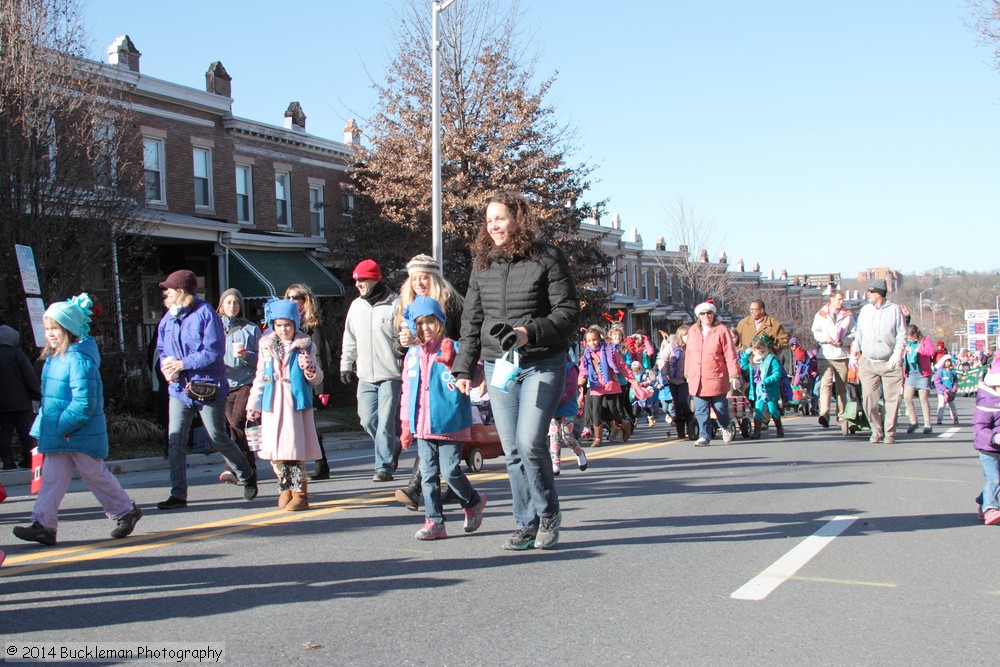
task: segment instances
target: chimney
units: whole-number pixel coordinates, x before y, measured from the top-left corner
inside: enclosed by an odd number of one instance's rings
[[[284,127],[295,132],[305,133],[306,123],[306,117],[299,102],[294,101],[289,104],[284,115]]]
[[[686,245],[679,245],[678,251],[686,257],[688,256],[689,250],[688,246]]]
[[[360,146],[361,135],[362,133],[360,128],[354,119],[349,119],[346,124],[344,130],[344,143],[351,146]]]
[[[665,251],[665,240],[662,235],[657,237],[655,247],[656,251]]]
[[[760,272],[760,268],[759,261],[755,261],[752,268],[753,272],[757,272],[758,273]]]
[[[612,212],[612,223],[611,225],[612,229],[619,230],[621,229],[621,220],[620,216],[618,212]]]
[[[127,35],[122,35],[117,38],[107,49],[109,65],[118,67],[139,73],[140,69],[139,65],[141,54]]]
[[[228,74],[220,61],[214,61],[210,66],[205,75],[206,79],[206,91],[224,97],[231,98],[231,94],[232,90],[231,85],[232,78]]]
[[[727,255],[724,251],[720,251],[719,258],[719,263],[724,265],[728,265],[728,260]]]
[[[702,249],[699,255],[698,262],[708,263],[709,261],[707,253],[707,249]]]
[[[738,258],[737,261],[737,269],[740,273],[745,272],[745,266],[744,262],[742,258]]]

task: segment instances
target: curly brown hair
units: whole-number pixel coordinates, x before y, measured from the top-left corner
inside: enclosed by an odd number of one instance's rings
[[[528,201],[520,194],[511,190],[501,190],[488,195],[485,202],[487,207],[493,203],[504,204],[513,215],[513,219],[517,223],[508,242],[501,247],[497,247],[489,233],[485,219],[475,239],[471,245],[471,252],[475,268],[486,269],[493,260],[509,260],[515,256],[533,257],[536,253],[541,235],[537,222],[531,211]]]

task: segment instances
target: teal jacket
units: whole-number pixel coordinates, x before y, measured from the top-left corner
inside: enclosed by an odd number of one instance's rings
[[[31,435],[37,439],[39,451],[44,454],[60,452],[81,452],[100,459],[108,456],[108,438],[104,408],[103,387],[99,371],[100,355],[93,338],[89,337],[71,345],[64,354],[51,357],[46,361],[42,373],[42,397],[40,411],[32,427]]]
[[[771,401],[776,402],[780,400],[780,382],[781,374],[778,362],[774,354],[769,353],[756,368],[750,358],[750,347],[741,352],[739,361],[742,368],[748,371],[750,377],[748,398],[751,402],[762,401]]]

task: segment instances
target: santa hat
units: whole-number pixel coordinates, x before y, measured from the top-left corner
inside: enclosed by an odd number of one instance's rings
[[[983,383],[990,386],[1000,386],[1000,352],[994,354],[992,364],[989,370],[983,379]]]
[[[717,309],[712,300],[707,300],[695,307],[695,315],[697,316],[703,313],[708,312],[715,314],[717,313]]]
[[[949,354],[945,354],[937,360],[936,365],[939,368],[943,368],[945,362],[950,360],[954,366],[954,358]]]

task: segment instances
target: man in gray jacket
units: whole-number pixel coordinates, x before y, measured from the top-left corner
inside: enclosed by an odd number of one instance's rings
[[[907,330],[903,314],[898,305],[887,299],[887,285],[884,279],[875,279],[869,287],[867,296],[868,302],[859,312],[854,342],[851,348],[851,364],[856,365],[863,395],[863,407],[872,429],[870,442],[877,443],[883,439],[886,444],[894,444],[898,409],[903,379],[902,362],[902,352],[906,342]],[[884,417],[879,408],[879,397],[884,395]]]
[[[401,398],[401,364],[393,353],[392,344],[397,335],[392,324],[399,296],[383,285],[381,270],[375,261],[367,259],[358,264],[352,275],[360,296],[354,300],[348,310],[343,338],[340,369],[341,383],[350,384],[356,373],[358,380],[357,398],[359,418],[362,426],[375,443],[375,482],[392,481],[400,449],[398,412]]]

